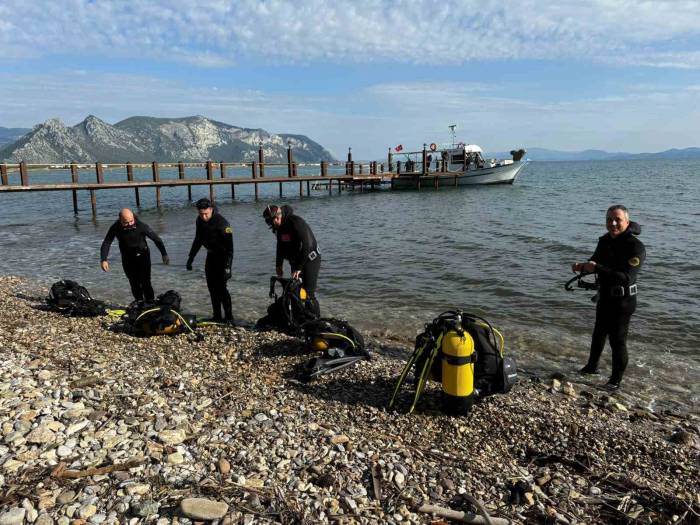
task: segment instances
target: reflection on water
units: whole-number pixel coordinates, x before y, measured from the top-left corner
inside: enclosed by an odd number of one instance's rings
[[[455,306],[485,316],[504,332],[509,350],[518,357],[520,366],[532,371],[573,371],[586,360],[595,311],[586,291],[564,292],[571,262],[589,257],[599,235],[604,234],[603,213],[611,203],[622,202],[630,208],[633,219],[641,223],[648,257],[640,277],[639,305],[631,326],[629,342],[630,364],[625,384],[650,399],[660,397],[666,403],[677,402],[692,410],[697,401],[698,372],[696,342],[700,335],[700,294],[697,290],[700,217],[694,203],[700,188],[696,174],[700,162],[686,161],[671,165],[661,162],[620,161],[616,162],[530,163],[515,185],[399,192],[381,191],[328,196],[326,189],[309,198],[287,200],[312,226],[324,253],[318,292],[325,314],[344,317],[364,330],[403,338],[408,346],[421,327],[441,311]],[[95,296],[120,303],[130,300],[127,283],[118,263],[108,275],[99,270],[99,246],[119,207],[133,205],[133,190],[98,191],[98,218],[94,223],[89,216],[89,196],[79,195],[80,203],[88,208],[74,219],[70,193],[2,195],[3,216],[0,220],[0,272],[35,277],[46,283],[67,277],[83,282]],[[217,188],[222,212],[233,225],[235,242],[234,277],[231,284],[237,316],[253,321],[263,314],[268,302],[267,286],[274,267],[274,238],[260,217],[265,204],[277,200],[278,186],[261,187],[261,200],[255,203],[251,188],[237,187],[235,203],[223,186]],[[154,255],[153,279],[155,290],[178,289],[189,309],[208,315],[209,301],[203,274],[203,254],[199,255],[193,273],[183,268],[194,233],[195,210],[186,201],[184,188],[163,188],[161,210],[153,209],[153,190],[141,190],[141,217],[163,237],[174,264],[165,268]],[[194,187],[193,200],[209,194],[206,188]],[[285,195],[298,195],[297,183],[286,186]],[[610,352],[606,350],[604,369],[609,370]],[[112,260],[118,261],[118,247],[113,245]]]

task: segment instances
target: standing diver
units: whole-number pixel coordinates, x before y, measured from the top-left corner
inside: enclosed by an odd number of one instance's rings
[[[136,300],[154,301],[154,291],[151,284],[151,264],[149,248],[146,241],[146,237],[150,238],[156,245],[162,256],[163,264],[169,264],[169,259],[164,244],[158,235],[145,223],[137,219],[129,208],[123,208],[119,214],[119,219],[112,224],[101,246],[100,254],[101,258],[101,267],[104,272],[109,271],[108,254],[115,236],[118,240],[122,261],[122,266],[129,281],[132,293]]]
[[[196,221],[196,234],[190,250],[186,266],[186,270],[192,270],[192,263],[202,245],[208,250],[205,265],[205,273],[213,310],[212,321],[234,324],[231,299],[227,286],[227,282],[232,276],[232,263],[234,251],[232,229],[228,221],[216,211],[209,199],[203,198],[195,203],[198,210],[198,217]],[[222,305],[224,314],[222,319],[221,309]]]
[[[320,307],[315,294],[321,262],[321,257],[315,237],[311,229],[304,219],[294,214],[293,209],[287,205],[282,206],[268,205],[263,213],[263,218],[277,236],[276,258],[276,273],[278,277],[282,277],[284,273],[283,266],[284,258],[289,261],[291,268],[291,279],[301,279],[316,314],[320,318]]]
[[[638,224],[629,220],[628,210],[623,205],[613,205],[606,212],[606,226],[608,233],[600,237],[594,253],[588,262],[572,264],[572,272],[596,272],[599,283],[599,296],[596,308],[596,316],[588,362],[579,372],[583,374],[595,374],[598,370],[598,363],[607,336],[612,350],[612,373],[606,386],[612,390],[618,389],[628,362],[628,356],[626,342],[630,320],[636,308],[637,298],[637,276],[646,256],[644,244],[635,237],[642,231]]]

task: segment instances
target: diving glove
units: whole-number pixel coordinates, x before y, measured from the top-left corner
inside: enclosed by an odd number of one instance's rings
[[[162,261],[164,265],[168,265],[170,264],[170,260],[168,255],[163,255],[162,257]]]
[[[230,267],[229,267],[225,269],[225,271],[224,276],[227,281],[232,278],[232,271]]]
[[[192,269],[192,265],[193,261],[192,259],[188,259],[186,265],[186,269],[189,271],[193,270]]]

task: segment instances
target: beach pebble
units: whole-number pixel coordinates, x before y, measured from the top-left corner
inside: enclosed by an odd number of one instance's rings
[[[196,520],[216,520],[222,518],[228,510],[228,506],[225,502],[221,502],[202,498],[184,498],[180,504],[180,511],[187,517]]]
[[[21,525],[24,521],[26,513],[26,509],[19,507],[14,507],[1,514],[0,515],[0,525]]]

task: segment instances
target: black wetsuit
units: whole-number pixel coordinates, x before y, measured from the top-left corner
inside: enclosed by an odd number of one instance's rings
[[[151,264],[149,248],[146,241],[146,237],[150,238],[155,244],[163,257],[168,257],[164,244],[160,238],[147,224],[135,219],[133,226],[123,226],[119,220],[111,226],[101,246],[100,256],[102,261],[107,261],[111,245],[115,237],[118,239],[122,260],[123,269],[129,281],[132,293],[136,300],[145,300],[150,302],[154,301],[154,293],[151,283]]]
[[[320,316],[320,307],[315,295],[321,262],[321,257],[315,237],[310,227],[302,218],[294,214],[293,209],[286,205],[281,208],[283,216],[282,224],[276,231],[277,240],[276,259],[276,266],[282,266],[284,259],[289,260],[292,272],[301,271],[301,277],[303,285],[314,308],[315,313]]]
[[[213,310],[213,320],[218,321],[222,320],[233,321],[231,297],[227,288],[227,281],[231,276],[231,270],[234,251],[232,230],[227,220],[221,215],[215,211],[208,222],[203,221],[199,216],[196,222],[196,234],[190,250],[187,264],[189,268],[202,245],[208,250],[205,265],[205,273]],[[222,319],[221,309],[222,305],[224,315]]]
[[[636,283],[638,273],[645,259],[645,248],[643,243],[634,236],[641,232],[638,223],[630,222],[627,230],[613,239],[608,233],[600,237],[595,251],[590,260],[596,262],[596,270],[599,282],[599,296],[597,304],[595,325],[592,337],[589,361],[585,368],[591,371],[596,370],[607,336],[612,350],[612,373],[609,382],[619,384],[627,367],[628,357],[626,342],[630,320],[636,308],[637,297]]]

